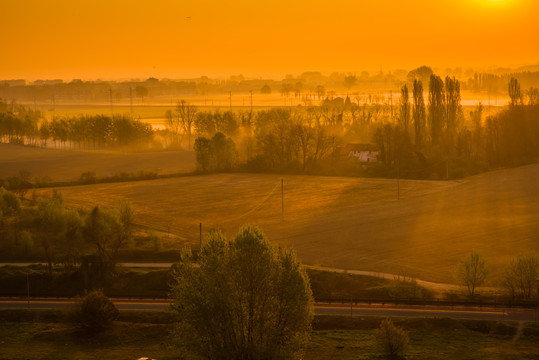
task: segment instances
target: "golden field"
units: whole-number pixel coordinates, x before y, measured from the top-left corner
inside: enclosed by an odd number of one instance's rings
[[[336,177],[286,176],[262,174],[219,174],[133,182],[90,185],[60,188],[68,206],[88,208],[95,205],[112,206],[119,200],[126,198],[131,200],[137,213],[137,221],[140,226],[166,235],[169,231],[178,241],[178,246],[199,246],[199,223],[203,223],[203,234],[212,228],[220,228],[231,238],[241,225],[250,223],[259,225],[271,240],[295,248],[304,263],[341,268],[375,271],[402,274],[432,281],[454,282],[453,272],[458,261],[473,249],[484,254],[491,272],[490,280],[495,282],[511,258],[519,253],[531,250],[539,251],[539,189],[536,184],[539,177],[539,164],[492,172],[457,181],[428,181],[400,180],[400,200],[397,200],[397,180]],[[284,221],[282,217],[281,179],[284,179]]]
[[[0,178],[12,176],[18,176],[20,171],[29,171],[32,177],[47,178],[52,182],[71,181],[78,180],[83,172],[94,171],[98,177],[111,176],[120,172],[127,172],[150,171],[165,174],[189,172],[195,170],[195,161],[194,152],[190,151],[132,152],[121,153],[117,152],[85,152],[45,148],[27,147],[5,144],[0,144]]]

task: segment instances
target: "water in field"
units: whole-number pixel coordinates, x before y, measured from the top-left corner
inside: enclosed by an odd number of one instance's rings
[[[174,109],[179,99],[175,97],[159,97],[147,99],[143,102],[137,101],[131,104],[128,99],[114,100],[112,104],[105,102],[84,102],[80,103],[56,101],[55,103],[48,101],[24,104],[41,111],[50,119],[56,116],[62,116],[130,114],[135,118],[150,123],[155,130],[165,129],[165,111]],[[182,99],[196,106],[201,110],[212,111],[227,111],[231,109],[235,111],[242,111],[259,110],[270,107],[279,106],[295,107],[302,106],[320,105],[321,101],[315,96],[311,94],[296,97],[292,96],[285,97],[277,93],[268,95],[256,94],[239,94],[234,95],[222,94],[204,96],[200,95],[182,96]],[[361,106],[379,104],[392,105],[396,110],[400,100],[400,93],[385,93],[369,94],[363,93],[350,95],[351,101]],[[463,107],[474,107],[480,103],[488,109],[500,108],[508,104],[509,99],[505,96],[482,94],[464,94],[461,103]],[[335,97],[339,96],[345,98],[348,94],[334,94]],[[425,100],[429,96],[425,94]]]

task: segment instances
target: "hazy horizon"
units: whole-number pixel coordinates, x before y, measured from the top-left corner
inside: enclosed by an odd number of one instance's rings
[[[241,74],[248,78],[281,78],[288,74],[299,74],[305,71],[369,73],[387,72],[399,69],[410,70],[425,64],[434,68],[490,69],[501,67],[515,68],[539,63],[539,48],[531,45],[539,43],[539,25],[536,20],[539,9],[539,2],[532,0],[442,0],[438,1],[414,0],[409,1],[383,0],[375,2],[335,1],[330,4],[320,1],[260,1],[255,4],[242,0],[223,2],[209,0],[185,3],[167,0],[158,0],[151,3],[127,1],[106,2],[102,0],[73,2],[62,0],[42,1],[30,0],[22,1],[4,0],[0,14],[0,40],[9,54],[0,59],[0,79],[123,79],[155,77],[160,78],[226,77]]]

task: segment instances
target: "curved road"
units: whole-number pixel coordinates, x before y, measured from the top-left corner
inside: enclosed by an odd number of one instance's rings
[[[391,280],[399,278],[399,275],[386,273],[369,271],[345,269],[329,267],[308,265],[303,265],[308,269],[350,274],[368,276],[386,279],[391,279]],[[409,280],[415,280],[417,284],[428,288],[448,290],[457,290],[461,288],[457,285],[451,284],[430,282],[414,278],[409,278]],[[125,263],[120,263],[121,266],[131,268],[170,268],[174,263],[148,263],[150,262],[142,263],[127,262]],[[46,265],[46,263],[13,262],[2,262],[0,266],[19,266],[23,267],[37,264]]]

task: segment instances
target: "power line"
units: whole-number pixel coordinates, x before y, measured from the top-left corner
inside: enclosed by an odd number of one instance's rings
[[[229,222],[233,222],[245,217],[250,214],[257,210],[266,202],[279,186],[279,183],[278,183],[262,201],[253,208],[245,213],[234,219],[227,221]],[[284,216],[284,207],[283,209],[283,218]]]

